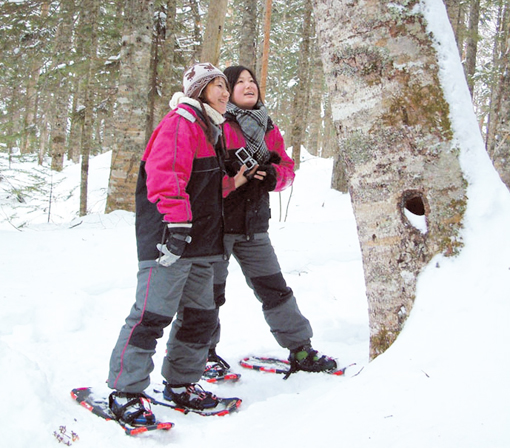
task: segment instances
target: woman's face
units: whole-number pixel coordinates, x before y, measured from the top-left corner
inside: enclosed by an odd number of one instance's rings
[[[225,79],[221,77],[216,77],[205,87],[204,92],[204,96],[205,102],[221,114],[225,114],[227,105],[230,95]]]
[[[232,95],[231,102],[240,108],[245,109],[253,109],[257,103],[259,98],[259,94],[257,86],[249,71],[245,70],[241,72],[241,73],[234,86],[232,86],[233,90]]]

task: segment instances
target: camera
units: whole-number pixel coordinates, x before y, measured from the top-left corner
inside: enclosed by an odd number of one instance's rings
[[[247,171],[251,170],[251,169],[257,165],[257,162],[249,153],[243,146],[242,148],[238,149],[235,153],[240,162],[247,167]]]

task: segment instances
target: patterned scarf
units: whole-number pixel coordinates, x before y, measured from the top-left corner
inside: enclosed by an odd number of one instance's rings
[[[247,149],[253,158],[260,164],[264,164],[268,161],[270,154],[264,139],[268,124],[268,115],[266,107],[260,103],[257,104],[257,109],[248,110],[242,109],[229,102],[227,106],[227,114],[231,115],[236,119],[240,126],[247,144]]]

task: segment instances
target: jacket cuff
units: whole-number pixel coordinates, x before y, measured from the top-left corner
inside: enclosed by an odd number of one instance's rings
[[[234,177],[224,176],[222,184],[222,188],[223,198],[227,197],[230,193],[236,189],[235,186],[235,181]]]

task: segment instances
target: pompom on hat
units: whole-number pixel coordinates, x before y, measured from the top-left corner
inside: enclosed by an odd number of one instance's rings
[[[183,87],[184,95],[190,98],[197,99],[199,98],[202,92],[209,82],[218,77],[222,77],[228,85],[228,81],[225,75],[217,68],[210,63],[199,63],[194,65],[184,73],[183,80]]]

